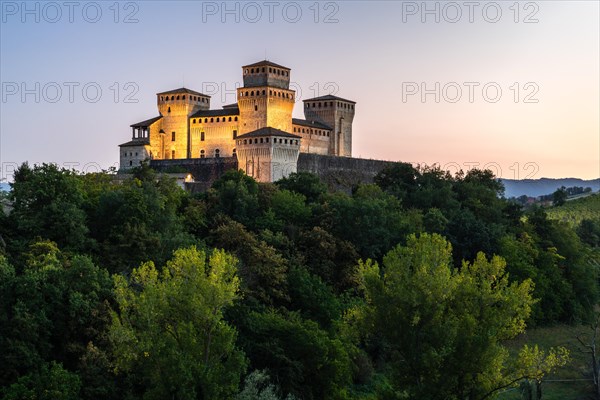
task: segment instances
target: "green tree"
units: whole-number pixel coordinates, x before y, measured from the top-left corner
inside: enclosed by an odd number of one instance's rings
[[[304,195],[308,202],[311,203],[317,202],[323,194],[324,195],[327,191],[327,186],[323,183],[320,180],[316,175],[306,172],[291,173],[289,176],[280,180],[276,183],[280,188],[295,192]]]
[[[245,359],[243,353],[235,347],[236,330],[223,321],[223,310],[231,305],[238,295],[239,280],[236,274],[236,259],[223,251],[214,250],[207,260],[206,253],[193,247],[176,251],[160,273],[150,261],[133,270],[129,281],[123,276],[114,276],[116,300],[119,307],[118,312],[113,312],[113,320],[110,330],[110,337],[114,347],[114,354],[117,370],[128,373],[133,391],[142,394],[144,399],[218,399],[231,398],[237,391],[241,375],[245,369]]]
[[[42,364],[38,371],[32,372],[21,377],[14,383],[8,387],[4,388],[0,388],[0,394],[4,400],[22,400],[26,399],[47,400],[78,400],[81,387],[81,383],[77,374],[67,371],[59,364],[52,362]]]
[[[489,261],[481,252],[473,263],[464,263],[460,270],[452,268],[451,245],[439,235],[422,234],[419,238],[411,234],[405,247],[397,247],[384,257],[382,272],[377,264],[369,261],[362,264],[370,308],[365,311],[366,330],[372,334],[381,333],[390,349],[389,360],[397,390],[406,390],[411,399],[485,399],[502,387],[512,384],[519,372],[514,363],[510,363],[508,351],[501,343],[523,332],[533,303],[531,281],[509,283],[504,260],[495,256]]]
[[[552,195],[552,201],[554,206],[561,206],[565,204],[567,200],[568,196],[568,194],[565,187],[561,187],[561,188],[556,190]]]
[[[60,168],[54,164],[36,165],[32,168],[25,162],[15,172],[10,199],[13,203],[13,209],[9,215],[7,221],[14,230],[10,244],[18,247],[13,250],[14,254],[26,252],[27,245],[36,237],[55,241],[63,250],[84,251],[90,243],[87,236],[89,231],[86,222],[86,216],[83,209],[84,199],[84,193],[81,180],[75,172]]]

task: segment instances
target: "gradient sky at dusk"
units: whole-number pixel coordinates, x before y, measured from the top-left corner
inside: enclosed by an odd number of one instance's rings
[[[24,13],[22,2],[1,1],[0,78],[2,85],[0,138],[1,178],[9,178],[12,167],[23,162],[55,162],[92,170],[109,167],[118,163],[118,145],[131,139],[130,124],[157,116],[155,93],[183,86],[212,95],[212,109],[235,101],[234,89],[241,81],[241,66],[267,58],[292,69],[291,77],[299,99],[293,116],[303,118],[301,100],[331,92],[357,102],[354,124],[353,156],[441,165],[453,171],[475,165],[486,166],[505,178],[576,177],[588,179],[600,177],[599,1],[476,2],[472,22],[465,2],[427,2],[428,10],[439,9],[439,23],[434,14],[422,14],[423,2],[340,1],[336,2],[230,2],[225,6],[234,12],[223,14],[223,3],[194,1],[75,2],[71,23],[68,8],[61,0],[50,6],[42,2],[27,2],[30,14]],[[423,97],[408,91],[424,87],[433,92]],[[439,102],[436,102],[435,83],[439,83]],[[103,91],[94,103],[95,87]],[[74,85],[73,99],[69,100],[69,85]],[[81,91],[88,84],[88,101]],[[22,97],[23,87],[33,92]],[[56,86],[61,87],[61,98],[57,98]],[[98,4],[103,15],[95,17]],[[124,23],[128,16],[138,22]],[[469,87],[473,88],[472,103],[469,98]],[[263,16],[256,16],[257,4]],[[457,101],[457,88],[463,93]]]

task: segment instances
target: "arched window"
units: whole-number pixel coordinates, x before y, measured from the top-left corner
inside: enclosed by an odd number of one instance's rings
[[[172,112],[171,111],[171,109],[169,106],[168,108],[168,113]]]
[[[186,96],[184,94],[182,97],[182,100],[185,100]]]
[[[174,96],[171,96],[171,100],[174,100]]]
[[[215,158],[220,158],[220,149],[215,149],[215,154],[214,152]]]
[[[220,122],[220,118],[218,117],[217,116],[216,122]]]
[[[262,90],[262,95],[266,95],[266,90]]]
[[[179,100],[180,98],[179,94],[178,96],[177,94],[176,100]]]
[[[211,118],[210,121],[212,124],[214,122],[214,118]]]
[[[196,119],[193,119],[193,124],[197,123],[196,122]]]
[[[236,156],[237,155],[236,148],[234,148],[232,152],[233,156]]]
[[[205,118],[204,122],[207,123],[208,123],[208,118]]]
[[[160,96],[161,101],[165,100],[164,99],[164,97],[162,96]]]
[[[251,97],[255,96],[254,95],[254,91],[251,91],[250,94]]]
[[[201,149],[203,150],[200,150],[200,158],[205,158],[205,150]]]
[[[238,116],[234,117],[234,121],[238,121],[238,117],[236,117]]]
[[[232,121],[232,117],[229,117],[228,120],[228,122],[231,122]]]

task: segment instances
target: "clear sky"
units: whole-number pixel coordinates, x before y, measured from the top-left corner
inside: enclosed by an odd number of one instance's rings
[[[476,2],[310,1],[207,2],[197,1],[70,2],[0,1],[0,80],[2,84],[0,139],[1,178],[10,178],[11,169],[22,162],[53,162],[90,171],[118,164],[118,144],[131,140],[131,124],[157,116],[155,93],[183,86],[212,95],[212,108],[235,102],[234,89],[241,81],[241,66],[264,59],[288,66],[299,98],[293,115],[302,119],[301,99],[329,93],[357,101],[352,154],[357,157],[438,164],[452,171],[486,166],[505,178],[577,177],[588,179],[600,177],[599,74],[599,1]]]

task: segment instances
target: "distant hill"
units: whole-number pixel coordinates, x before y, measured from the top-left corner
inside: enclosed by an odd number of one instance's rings
[[[562,186],[567,187],[591,187],[593,192],[596,192],[600,191],[600,179],[590,180],[584,180],[576,178],[550,179],[552,178],[542,178],[540,179],[528,179],[524,180],[500,179],[505,187],[505,198],[518,197],[524,195],[531,197],[536,197],[553,193]]]

